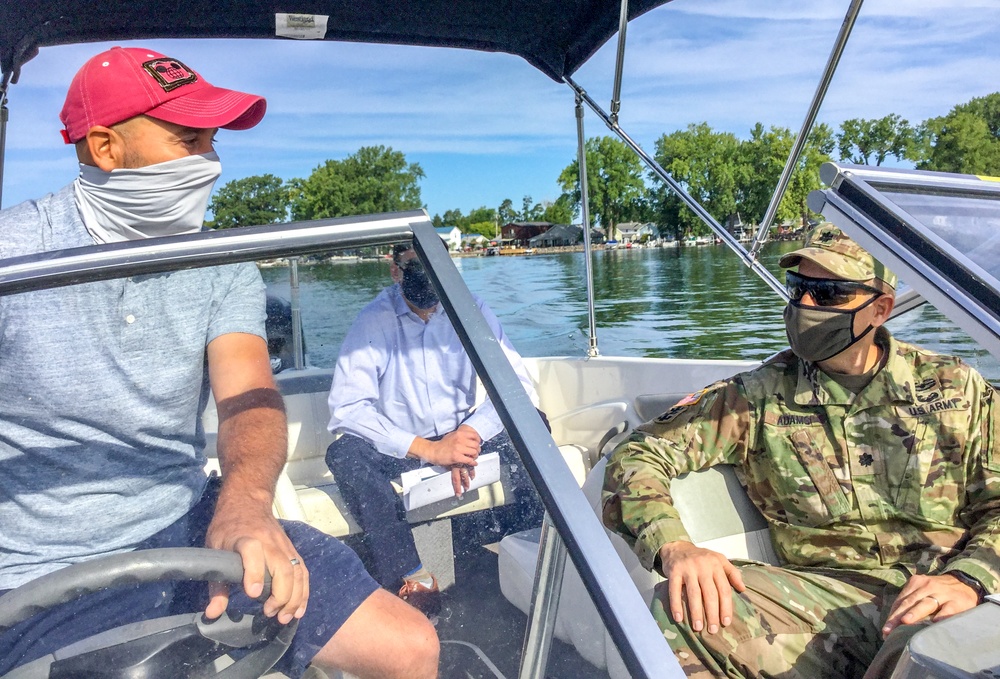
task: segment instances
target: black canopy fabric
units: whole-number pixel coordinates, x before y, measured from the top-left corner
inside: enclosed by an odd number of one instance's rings
[[[275,38],[276,13],[329,16],[326,40],[455,47],[511,53],[520,56],[557,82],[572,74],[618,30],[621,0],[301,0],[291,3],[268,0],[178,0],[174,2],[147,0],[3,0],[0,4],[0,71],[16,77],[21,65],[37,54],[39,47],[97,41],[163,38]],[[670,0],[629,0],[630,20]]]

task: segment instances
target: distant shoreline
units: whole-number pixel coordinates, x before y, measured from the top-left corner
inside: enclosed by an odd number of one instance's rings
[[[500,257],[531,257],[555,254],[580,252],[584,251],[583,244],[568,246],[556,246],[544,248],[516,248],[506,252],[501,252]],[[300,260],[299,266],[311,266],[321,264],[352,264],[364,262],[381,261],[388,262],[389,256],[374,257],[348,256],[332,256],[319,259],[312,259]],[[637,245],[631,248],[621,245],[608,249],[605,244],[595,244],[591,246],[592,251],[615,250],[621,250],[625,251],[654,249],[697,248],[724,245],[722,242],[691,245],[673,245],[667,246],[651,245]],[[264,268],[289,266],[287,259],[282,258],[274,260],[263,260],[257,265]],[[453,252],[449,253],[452,258],[464,258],[483,257],[487,256],[483,250],[468,252]],[[772,238],[771,241],[783,241],[796,239],[786,239]]]

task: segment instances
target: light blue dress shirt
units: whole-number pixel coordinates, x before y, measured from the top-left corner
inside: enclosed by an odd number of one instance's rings
[[[415,437],[426,438],[448,434],[464,423],[475,430],[485,442],[504,429],[488,397],[475,411],[477,375],[449,319],[440,304],[426,323],[409,309],[397,284],[386,288],[361,311],[346,336],[335,368],[329,400],[331,419],[328,427],[331,432],[350,433],[371,442],[379,452],[398,458],[405,457]],[[482,299],[474,298],[536,408],[538,399],[521,359],[504,333],[498,320]]]

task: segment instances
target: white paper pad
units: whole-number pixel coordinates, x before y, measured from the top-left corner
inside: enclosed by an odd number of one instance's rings
[[[450,469],[438,466],[426,466],[402,474],[401,479],[403,490],[404,507],[408,511],[450,498],[455,497]],[[471,482],[469,491],[500,481],[500,466],[499,453],[489,453],[478,458],[475,470],[475,477]]]

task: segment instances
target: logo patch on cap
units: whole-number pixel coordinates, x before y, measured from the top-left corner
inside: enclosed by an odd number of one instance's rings
[[[169,92],[185,84],[196,82],[198,77],[195,73],[178,60],[167,58],[158,58],[143,63],[143,68],[152,75],[165,92]]]

